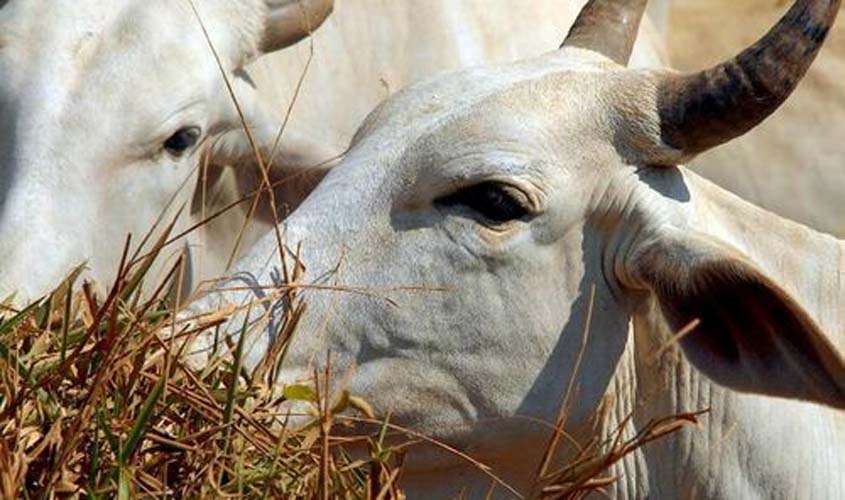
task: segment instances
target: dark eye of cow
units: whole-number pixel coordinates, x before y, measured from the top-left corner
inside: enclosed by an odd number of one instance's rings
[[[196,145],[201,135],[201,129],[198,127],[191,126],[193,127],[185,127],[180,129],[167,139],[164,144],[164,149],[174,156],[181,156]]]
[[[497,182],[485,182],[464,188],[452,194],[436,200],[437,204],[444,206],[462,206],[471,209],[490,221],[496,223],[503,223],[524,218],[529,212],[524,203],[517,199],[513,192],[514,188]]]

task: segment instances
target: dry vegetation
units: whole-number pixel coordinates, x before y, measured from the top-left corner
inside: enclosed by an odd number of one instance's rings
[[[290,386],[273,392],[269,383],[283,358],[284,344],[272,350],[276,354],[249,374],[239,362],[244,342],[231,342],[198,370],[188,367],[181,359],[196,332],[223,324],[225,313],[182,322],[176,321],[171,292],[177,288],[182,267],[179,259],[164,280],[153,284],[146,276],[166,241],[166,234],[146,256],[124,256],[118,276],[107,295],[99,297],[88,283],[78,283],[79,269],[46,298],[20,311],[4,305],[0,311],[0,498],[140,498],[356,498],[365,499],[403,498],[398,488],[404,456],[423,440],[440,447],[422,435],[374,418],[368,403],[346,392],[326,398],[330,369],[315,374],[312,385]],[[549,450],[537,495],[543,498],[581,498],[617,480],[605,472],[614,462],[641,446],[696,420],[696,415],[683,415],[652,423],[631,439],[623,439],[621,431],[609,442],[589,444],[571,463],[559,467]],[[309,424],[294,429],[284,424],[288,415],[279,412],[281,402],[296,399],[310,407]],[[301,307],[293,307],[279,338],[289,338]],[[550,450],[557,446],[559,435],[548,445]]]
[[[179,358],[198,329],[175,321],[169,293],[178,284],[182,261],[175,263],[166,279],[145,291],[145,275],[165,242],[163,238],[150,255],[133,262],[125,257],[117,280],[106,297],[97,297],[88,283],[76,284],[78,272],[73,273],[51,296],[20,311],[4,307],[0,324],[0,498],[76,497],[101,498],[159,497],[194,498],[231,496],[253,498],[397,498],[396,480],[401,462],[398,448],[383,447],[387,426],[374,426],[374,432],[340,438],[332,434],[345,423],[334,416],[344,411],[366,422],[372,416],[366,403],[344,392],[330,403],[323,396],[326,373],[316,378],[314,386],[290,386],[275,394],[260,383],[261,374],[245,372],[239,360],[242,344],[220,350],[232,353],[211,359],[202,370],[190,370]],[[277,408],[284,399],[298,399],[310,403],[314,410],[308,425],[296,430],[286,428]],[[353,460],[339,444],[355,441],[369,451]],[[226,319],[222,316],[204,322],[203,327],[212,328]]]

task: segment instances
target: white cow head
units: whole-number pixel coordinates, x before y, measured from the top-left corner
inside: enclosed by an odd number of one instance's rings
[[[200,152],[226,132],[240,129],[241,121],[229,95],[222,73],[232,82],[249,124],[261,127],[261,118],[252,101],[252,88],[239,69],[256,56],[291,45],[319,25],[331,10],[332,0],[120,0],[85,0],[66,5],[46,0],[15,0],[0,2],[0,299],[17,289],[20,299],[31,299],[45,291],[73,267],[87,260],[97,279],[111,280],[126,233],[134,233],[136,244],[169,205],[179,208],[190,195]],[[249,150],[241,136],[223,141],[221,161],[237,159]],[[201,19],[219,58],[219,67],[197,18]]]
[[[803,399],[845,408],[845,364],[808,314],[755,264],[714,235],[720,221],[710,221],[678,161],[743,134],[782,103],[807,68],[836,12],[827,2],[801,1],[765,39],[730,61],[705,72],[687,75],[624,68],[641,9],[635,2],[590,1],[560,51],[517,64],[472,69],[422,82],[390,99],[371,114],[356,136],[350,152],[282,226],[289,247],[302,242],[307,281],[320,286],[304,290],[309,309],[286,359],[286,382],[332,352],[337,373],[354,364],[349,386],[402,423],[478,452],[482,459],[516,453],[514,442],[539,454],[533,428],[518,414],[553,421],[573,372],[589,316],[591,336],[584,353],[573,422],[585,421],[597,409],[626,346],[632,321],[655,312],[673,332],[700,318],[698,330],[680,340],[686,357],[713,380],[735,389]],[[239,287],[258,285],[253,293],[225,292],[208,298],[200,307],[264,297],[280,275],[275,238],[267,237],[240,264]],[[247,362],[256,365],[279,330],[274,321],[252,345]]]

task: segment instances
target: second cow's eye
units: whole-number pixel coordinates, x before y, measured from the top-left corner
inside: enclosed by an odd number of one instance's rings
[[[473,210],[489,221],[495,223],[503,223],[524,218],[530,213],[522,201],[515,196],[513,187],[497,182],[485,182],[464,188],[452,194],[436,200],[436,203],[442,206],[462,206]]]
[[[187,152],[197,144],[201,135],[201,129],[198,127],[193,126],[181,128],[177,131],[164,142],[164,149],[171,154],[178,157]]]

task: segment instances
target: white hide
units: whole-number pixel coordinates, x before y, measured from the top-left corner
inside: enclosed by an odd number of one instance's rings
[[[656,128],[655,73],[623,69],[590,51],[568,49],[512,65],[476,68],[428,80],[397,94],[376,109],[360,129],[349,153],[282,225],[288,247],[302,246],[306,284],[329,285],[301,290],[309,307],[286,357],[282,385],[332,352],[335,373],[347,373],[348,386],[398,423],[447,442],[485,463],[524,494],[528,494],[550,431],[538,421],[553,422],[576,364],[594,288],[593,316],[567,432],[578,438],[607,437],[628,414],[627,436],[655,417],[711,408],[703,423],[634,453],[609,472],[622,478],[609,492],[612,498],[838,498],[845,494],[845,413],[798,399],[845,407],[845,376],[842,298],[843,243],[752,206],[681,167],[654,167],[638,163]],[[491,479],[454,456],[418,446],[402,475],[411,498],[484,498]],[[196,312],[263,298],[280,278],[276,240],[266,236],[237,264],[236,291],[222,291],[194,305]],[[496,224],[471,206],[447,204],[447,197],[484,182],[500,185],[527,213],[514,220]],[[263,301],[252,312],[269,314],[270,327],[260,322],[248,343],[247,366],[255,366],[267,351],[282,304]],[[702,328],[657,360],[655,354],[687,320],[691,320],[701,304]],[[737,360],[719,350],[721,341],[736,351]],[[231,331],[237,331],[243,318],[233,319]],[[495,496],[510,497],[501,487]],[[568,447],[558,459],[573,455]]]
[[[87,261],[93,277],[107,284],[113,278],[127,233],[133,233],[136,246],[174,197],[173,209],[162,215],[167,222],[189,198],[200,147],[193,147],[180,157],[164,151],[163,143],[182,127],[200,127],[202,140],[240,124],[228,98],[219,69],[189,3],[155,0],[111,2],[83,1],[68,5],[38,0],[17,0],[5,3],[0,11],[0,194],[0,298],[17,291],[19,301],[30,300],[49,290],[72,268]],[[263,30],[264,0],[236,2],[208,0],[195,2],[229,77],[253,56]]]

